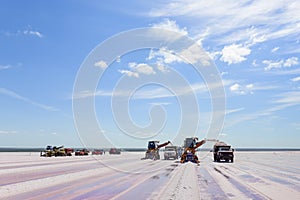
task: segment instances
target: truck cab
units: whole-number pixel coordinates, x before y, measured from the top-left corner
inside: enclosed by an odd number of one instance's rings
[[[214,162],[218,162],[222,161],[229,162],[234,162],[234,149],[230,147],[232,146],[225,144],[227,143],[222,142],[218,142],[214,145],[213,150],[213,152]]]
[[[164,150],[164,158],[165,160],[169,160],[170,158],[175,160],[176,159],[179,157],[178,154],[178,150],[177,146],[166,146]]]

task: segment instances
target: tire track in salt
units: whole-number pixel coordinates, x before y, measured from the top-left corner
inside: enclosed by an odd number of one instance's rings
[[[225,175],[229,177],[229,181],[233,184],[239,187],[246,192],[248,191],[248,194],[257,194],[259,198],[263,197],[263,199],[285,199],[288,195],[289,199],[293,199],[297,200],[300,195],[299,191],[292,190],[283,185],[277,183],[272,181],[271,182],[261,177],[254,175],[250,172],[245,171],[240,169],[239,168],[232,165],[227,165],[226,168],[224,165],[216,166],[215,167]]]

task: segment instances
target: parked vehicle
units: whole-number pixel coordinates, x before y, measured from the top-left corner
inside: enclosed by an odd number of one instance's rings
[[[166,160],[173,159],[175,159],[173,160],[178,159],[179,155],[178,157],[178,147],[176,146],[166,146],[164,150],[164,159]]]
[[[101,155],[105,152],[103,150],[99,149],[95,149],[92,151],[92,155]]]
[[[54,157],[61,156],[71,156],[74,151],[74,149],[70,148],[64,148],[64,146],[53,146],[53,147],[49,145],[44,149],[46,150],[41,151],[40,154],[41,157],[49,157],[56,156]]]
[[[72,148],[65,148],[66,157],[67,156],[72,156],[72,154],[74,151],[74,149]]]
[[[121,154],[121,149],[113,148],[112,148],[109,150],[109,154]]]
[[[75,156],[82,156],[89,155],[89,150],[85,149],[79,149],[75,151]]]

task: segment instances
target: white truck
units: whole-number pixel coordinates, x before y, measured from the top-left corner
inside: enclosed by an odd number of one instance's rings
[[[164,159],[166,160],[173,159],[175,159],[173,160],[178,159],[179,155],[178,154],[178,147],[176,146],[166,146],[164,150]]]

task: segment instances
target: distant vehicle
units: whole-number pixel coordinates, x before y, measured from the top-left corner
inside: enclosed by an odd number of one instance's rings
[[[171,143],[170,141],[166,142],[162,144],[157,144],[160,142],[158,141],[149,141],[148,144],[148,148],[145,154],[145,157],[141,159],[149,159],[158,160],[160,159],[159,150],[161,148]]]
[[[75,156],[82,156],[89,155],[89,151],[86,149],[79,149],[75,151]]]
[[[101,155],[105,152],[104,151],[100,149],[96,149],[92,151],[92,155]]]
[[[64,146],[58,146],[60,147],[55,146],[51,147],[53,146],[48,145],[45,150],[44,150],[40,152],[40,156],[45,157],[49,157],[56,156],[54,157],[61,156],[71,156],[74,151],[74,149],[70,148],[64,148]]]
[[[72,156],[72,154],[74,151],[74,149],[72,148],[65,148],[65,152],[67,156]]]
[[[113,148],[112,148],[109,150],[109,154],[121,154],[121,149]]]
[[[222,142],[218,142],[214,145],[213,150],[214,163],[215,162],[221,162],[219,161],[232,162],[233,164],[234,160],[234,149],[230,147],[232,146],[225,144],[227,143]]]
[[[173,160],[178,159],[179,155],[178,154],[178,147],[176,146],[166,146],[164,150],[164,159],[166,160],[173,159],[175,159]]]

